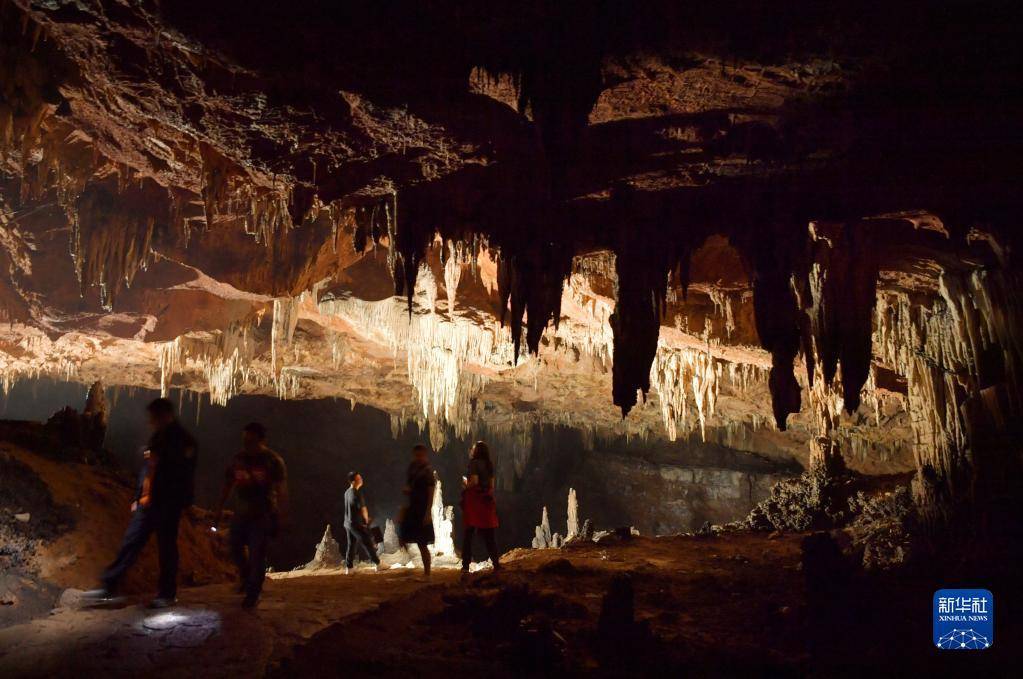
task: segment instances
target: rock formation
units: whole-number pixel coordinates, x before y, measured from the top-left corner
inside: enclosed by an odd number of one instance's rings
[[[443,502],[442,484],[437,478],[431,510],[431,515],[433,523],[435,538],[432,548],[432,554],[439,556],[453,556],[455,552],[453,535],[454,515],[454,510],[452,506],[445,506]]]
[[[573,488],[570,488],[568,494],[567,527],[565,541],[569,541],[575,538],[579,533],[578,502],[576,492]]]
[[[343,556],[339,544],[334,538],[329,523],[325,529],[322,539],[317,545],[313,559],[301,568],[305,570],[334,569],[339,568],[343,563]]]
[[[554,537],[551,532],[548,515],[547,506],[543,507],[541,522],[535,529],[535,536],[532,542],[532,549],[548,549],[554,547]]]
[[[384,538],[378,549],[381,554],[391,554],[397,552],[400,548],[400,546],[395,524],[393,520],[387,519],[385,523]]]

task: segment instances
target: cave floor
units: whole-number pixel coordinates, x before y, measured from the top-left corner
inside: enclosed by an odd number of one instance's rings
[[[934,583],[917,575],[849,579],[835,572],[831,588],[811,587],[802,535],[737,532],[715,536],[643,537],[570,545],[562,550],[512,550],[502,573],[481,572],[460,583],[457,570],[437,571],[431,584],[420,582],[412,571],[359,572],[351,576],[293,574],[270,581],[257,611],[244,611],[229,584],[184,589],[177,608],[153,613],[135,605],[115,610],[68,610],[0,631],[0,676],[195,676],[458,676],[485,673],[491,677],[531,675],[674,676],[842,676],[884,669],[884,673],[923,671],[942,677],[946,671],[982,670],[994,677],[1020,654],[1010,639],[1020,627],[1000,626],[1001,643],[979,654],[937,652],[930,643],[930,604]],[[609,591],[627,579],[633,585],[635,622],[602,628],[598,621]]]
[[[317,631],[347,617],[372,609],[385,601],[399,600],[426,586],[408,571],[377,574],[319,575],[268,580],[260,604],[254,612],[242,609],[233,585],[223,584],[181,589],[177,607],[152,612],[136,601],[121,608],[80,610],[65,609],[27,623],[0,630],[0,677],[44,676],[192,676],[217,677],[260,676]],[[454,571],[438,571],[432,581],[441,587],[458,579]]]

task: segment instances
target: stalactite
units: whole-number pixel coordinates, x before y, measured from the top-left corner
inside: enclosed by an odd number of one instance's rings
[[[71,229],[69,248],[83,296],[89,287],[96,286],[99,290],[101,307],[110,311],[118,293],[124,287],[130,286],[139,270],[145,268],[150,256],[150,246],[157,218],[145,208],[145,195],[113,194],[108,182],[89,184],[75,203],[70,217]]]
[[[709,352],[686,348],[669,348],[662,343],[658,347],[650,372],[650,380],[658,394],[663,420],[670,441],[677,441],[680,431],[687,432],[690,426],[689,402],[691,397],[697,413],[696,417],[702,439],[706,441],[706,420],[713,415],[719,388],[719,375],[716,362]]]
[[[474,402],[487,383],[484,375],[467,367],[476,366],[489,370],[499,370],[511,364],[513,349],[507,333],[497,328],[482,326],[473,319],[456,314],[442,315],[429,310],[436,300],[430,293],[424,276],[419,284],[420,288],[411,318],[392,300],[368,302],[348,297],[321,300],[318,306],[321,313],[336,316],[361,329],[391,348],[395,353],[406,352],[408,376],[423,416],[438,424],[430,431],[443,432],[443,425],[449,421],[459,434],[466,432],[472,418]]]
[[[614,253],[604,252],[598,257],[589,256],[573,258],[573,271],[565,285],[563,294],[569,306],[576,305],[579,311],[573,315],[571,307],[566,315],[573,318],[573,322],[560,324],[553,334],[556,339],[579,354],[593,358],[602,371],[609,371],[613,363],[614,347],[614,336],[610,323],[614,308],[613,302],[595,293],[590,286],[589,277],[598,275],[607,280],[615,280]],[[586,318],[589,322],[575,322],[580,318]]]
[[[263,178],[254,178],[248,170],[226,157],[206,142],[199,142],[199,149],[202,162],[202,192],[207,224],[212,226],[221,215],[243,217],[246,233],[253,236],[257,242],[271,248],[279,239],[285,237],[294,226],[291,213],[294,203],[292,187],[283,185],[270,188],[265,186]]]
[[[291,345],[299,317],[299,309],[298,300],[294,298],[275,298],[273,304],[273,311],[271,329],[271,368],[274,375],[278,377],[283,369],[283,354],[287,347]]]
[[[211,403],[223,406],[252,379],[251,367],[255,354],[255,343],[247,326],[232,323],[226,330],[213,333],[201,332],[189,333],[161,345],[159,351],[159,361],[161,394],[167,397],[174,375],[191,368],[200,370],[209,391]]]
[[[537,354],[542,336],[551,321],[557,329],[560,323],[562,292],[565,279],[570,275],[572,263],[571,253],[548,243],[546,247],[537,247],[525,254],[513,254],[503,251],[498,262],[498,289],[501,308],[500,318],[502,325],[508,318],[514,347],[514,357],[516,364],[521,349],[523,325],[526,320],[526,346],[530,353]]]
[[[297,398],[301,385],[299,372],[290,368],[282,368],[281,373],[277,375],[274,381],[277,396],[282,400],[288,400]]]
[[[913,485],[916,502],[926,520],[934,527],[951,523],[962,507],[977,509],[977,505],[999,497],[998,486],[1009,483],[1018,471],[1019,460],[1007,451],[1021,415],[1019,374],[1022,358],[1018,333],[1023,324],[1019,295],[1020,281],[1017,274],[999,269],[977,269],[963,273],[946,271],[940,276],[938,297],[921,300],[902,292],[884,292],[877,295],[874,341],[880,361],[907,378],[909,416],[915,439],[915,453],[918,470]]]
[[[461,241],[456,242],[447,240],[447,256],[444,261],[444,283],[448,305],[447,309],[449,314],[454,312],[457,288],[461,278],[463,267],[470,262],[470,249]]]
[[[809,243],[812,261],[804,291],[796,276],[793,283],[798,302],[805,309],[811,346],[804,348],[804,355],[813,356],[813,361],[808,360],[808,374],[812,384],[816,364],[820,366],[823,379],[830,385],[841,363],[843,379],[843,399],[845,408],[851,413],[859,407],[861,389],[869,375],[872,351],[871,336],[878,270],[876,249],[871,242],[873,233],[866,223],[836,224],[812,222],[809,228]]]
[[[647,393],[650,388],[650,369],[656,354],[662,310],[667,288],[668,270],[644,260],[639,252],[618,253],[616,261],[617,275],[616,307],[610,319],[614,339],[614,351],[612,395],[614,404],[621,408],[624,418],[637,402],[637,392]]]
[[[0,349],[0,387],[5,395],[21,380],[36,380],[43,377],[72,381],[78,377],[82,360],[79,343],[83,338],[76,333],[68,333],[52,341],[45,333],[35,328],[13,325],[9,329],[21,336],[11,345],[6,343],[6,349]]]
[[[726,337],[730,339],[735,329],[735,321],[733,308],[732,295],[729,291],[721,290],[713,287],[708,290],[708,294],[713,304],[718,315],[722,318]]]
[[[785,431],[788,414],[799,412],[801,404],[800,386],[793,372],[795,359],[801,346],[801,321],[797,302],[791,284],[792,276],[800,276],[793,261],[794,253],[803,250],[791,231],[781,226],[762,230],[746,246],[746,255],[753,264],[753,284],[754,318],[761,346],[771,354],[772,364],[769,381],[773,411],[778,429]],[[806,231],[796,231],[802,235]]]
[[[349,350],[349,341],[345,335],[328,329],[326,335],[326,339],[331,351],[331,364],[334,370],[339,370],[344,363]]]

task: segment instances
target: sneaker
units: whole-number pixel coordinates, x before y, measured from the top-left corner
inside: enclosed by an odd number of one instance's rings
[[[342,568],[342,574],[345,575],[349,575],[351,571],[349,567],[345,566],[343,567]]]
[[[171,607],[176,604],[176,598],[172,597],[157,597],[148,604],[148,608],[153,609],[163,609]]]
[[[104,587],[102,588],[95,589],[82,592],[81,597],[83,600],[96,601],[102,601],[114,599],[115,597],[113,592]]]
[[[246,609],[251,609],[256,607],[259,599],[258,595],[247,594],[243,600],[241,606]]]
[[[388,569],[379,562],[377,562],[375,566],[376,571],[379,572],[383,572],[387,570]]]

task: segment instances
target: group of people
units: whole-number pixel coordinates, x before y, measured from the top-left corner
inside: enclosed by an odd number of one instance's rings
[[[472,558],[472,545],[477,531],[482,536],[494,569],[500,570],[499,554],[496,545],[496,529],[499,525],[495,496],[495,476],[489,448],[485,442],[477,441],[472,448],[467,472],[463,479],[461,506],[463,511],[462,574],[467,576]],[[431,553],[428,546],[434,543],[435,537],[432,515],[433,496],[436,488],[436,475],[429,462],[429,449],[420,443],[412,449],[413,458],[407,470],[404,492],[409,499],[397,522],[397,532],[400,546],[416,545],[422,560],[425,576],[429,578],[431,570]],[[345,511],[344,525],[347,537],[347,549],[345,555],[345,573],[353,567],[356,554],[360,550],[380,569],[380,560],[376,550],[377,538],[371,529],[372,523],[362,489],[365,482],[360,472],[354,471],[349,474],[349,486],[344,497]]]
[[[155,532],[158,546],[159,572],[157,597],[150,602],[150,608],[167,608],[176,602],[178,562],[178,529],[182,514],[193,504],[198,448],[195,438],[180,424],[170,401],[160,397],[146,406],[151,432],[131,507],[131,518],[115,560],[101,574],[101,587],[83,594],[87,602],[114,601],[127,573]],[[230,553],[239,573],[238,590],[245,608],[257,605],[265,579],[267,554],[271,540],[277,535],[288,511],[287,469],[282,457],[267,446],[265,426],[255,421],[243,427],[241,448],[225,471],[222,492],[211,530],[218,531],[226,502],[235,495],[235,509],[229,528]],[[477,532],[482,536],[495,570],[500,569],[495,534],[498,525],[494,468],[487,443],[479,440],[472,448],[461,499],[463,518],[462,570],[465,577],[472,559],[472,544]],[[396,524],[401,547],[416,545],[422,560],[425,578],[431,575],[431,553],[429,547],[435,539],[431,508],[437,480],[429,461],[429,449],[421,444],[414,446],[404,489],[407,501]],[[346,536],[345,573],[349,572],[359,549],[380,569],[376,547],[380,532],[375,533],[362,489],[365,481],[359,471],[348,474],[349,486],[344,495]]]

